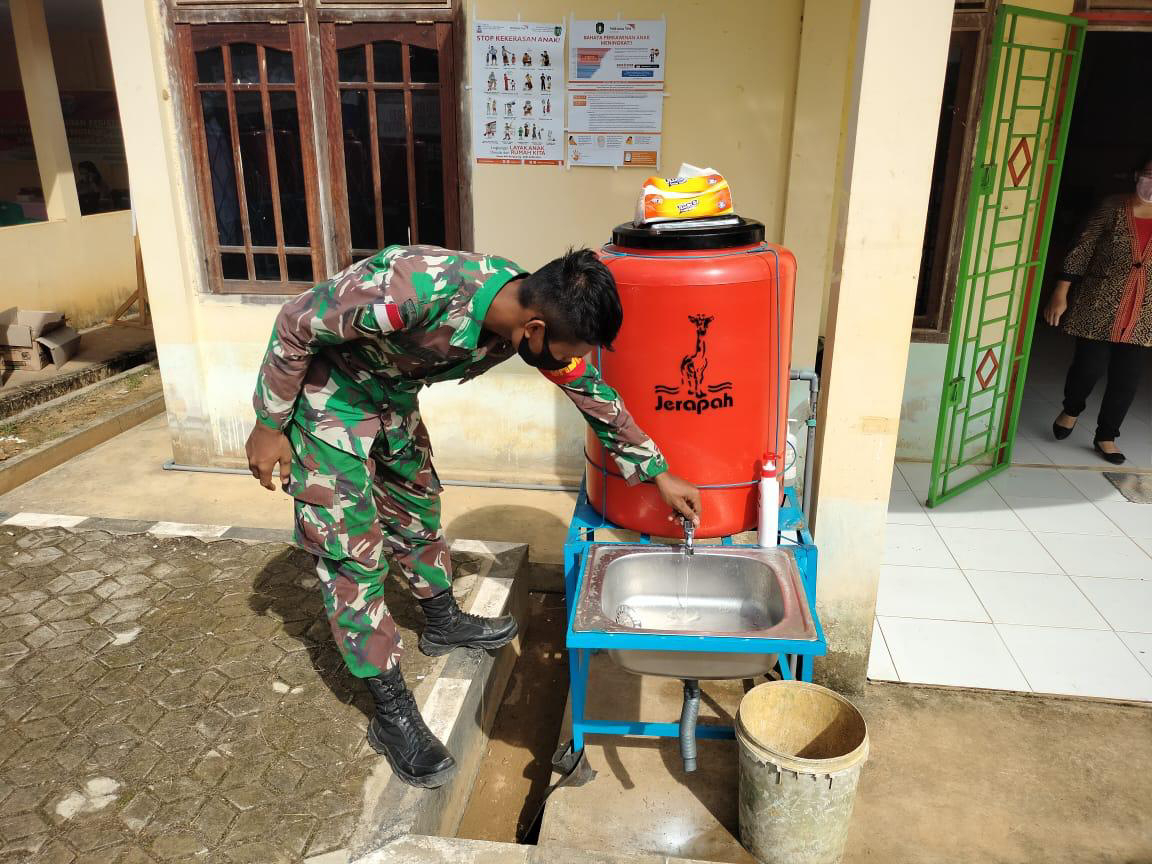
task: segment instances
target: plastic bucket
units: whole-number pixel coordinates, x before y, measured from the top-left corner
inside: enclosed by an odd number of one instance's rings
[[[739,823],[741,842],[763,864],[834,864],[842,859],[860,772],[868,754],[868,732],[863,716],[848,700],[827,688],[801,681],[779,681],[760,684],[745,694],[737,713],[736,734],[739,744]]]

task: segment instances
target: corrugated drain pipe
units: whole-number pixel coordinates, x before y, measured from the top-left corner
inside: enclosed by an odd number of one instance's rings
[[[580,487],[576,485],[552,484],[525,484],[489,481],[447,481],[441,480],[443,486],[460,487],[489,488],[532,491],[546,491],[579,492]],[[183,472],[251,476],[249,470],[237,468],[199,466],[184,465],[177,463],[172,459],[163,464],[163,470]]]

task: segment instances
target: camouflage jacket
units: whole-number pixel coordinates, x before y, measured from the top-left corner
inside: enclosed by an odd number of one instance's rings
[[[433,382],[472,379],[517,353],[510,343],[481,327],[494,296],[510,281],[526,272],[506,259],[427,246],[391,246],[287,302],[279,314],[259,375],[253,402],[259,423],[284,430],[289,423],[339,449],[367,459],[374,447],[398,452],[407,446],[420,422],[417,398],[420,388]],[[653,441],[635,423],[614,389],[602,380],[595,366],[577,357],[565,370],[541,373],[558,385],[579,409],[629,482],[641,482],[667,470],[667,464]]]

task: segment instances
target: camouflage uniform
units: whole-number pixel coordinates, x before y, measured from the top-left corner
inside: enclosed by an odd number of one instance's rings
[[[516,354],[514,346],[481,327],[495,294],[525,271],[506,259],[424,246],[392,246],[355,265],[286,303],[278,316],[256,387],[253,403],[260,423],[286,432],[295,453],[289,490],[295,500],[296,542],[315,555],[333,635],[351,672],[365,678],[394,665],[399,653],[398,633],[383,600],[384,554],[389,554],[406,576],[416,597],[429,598],[451,587],[450,555],[440,526],[439,481],[431,462],[432,450],[418,409],[418,390],[433,382],[471,379]],[[585,360],[576,359],[564,370],[542,373],[561,387],[586,418],[630,482],[641,482],[668,469],[656,445],[637,427],[616,393]]]

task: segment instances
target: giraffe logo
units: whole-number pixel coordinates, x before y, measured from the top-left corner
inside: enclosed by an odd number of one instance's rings
[[[709,328],[715,320],[713,315],[696,314],[688,316],[688,320],[694,325],[696,337],[694,351],[684,355],[680,363],[680,383],[675,386],[657,385],[654,389],[657,398],[655,410],[674,411],[686,411],[698,414],[708,411],[730,407],[735,404],[731,392],[733,386],[731,380],[710,384],[706,383],[706,375],[709,365],[707,346],[707,336]],[[667,398],[677,396],[688,398]]]

